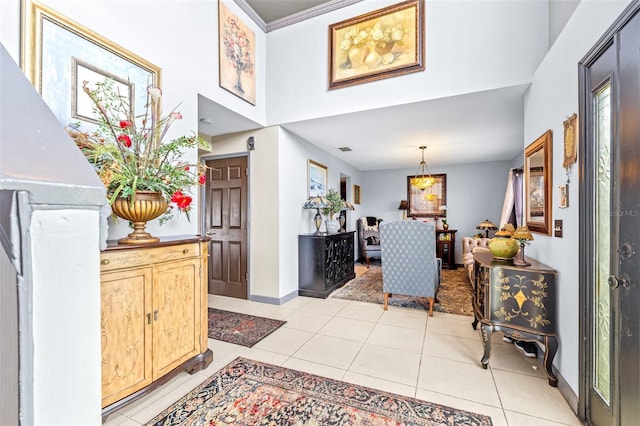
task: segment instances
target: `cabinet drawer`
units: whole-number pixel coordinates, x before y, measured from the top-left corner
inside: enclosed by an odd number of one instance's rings
[[[101,264],[100,268],[101,272],[117,269],[134,267],[194,257],[199,257],[201,254],[199,243],[189,243],[162,247],[148,248],[133,247],[130,249],[114,250],[101,253]]]

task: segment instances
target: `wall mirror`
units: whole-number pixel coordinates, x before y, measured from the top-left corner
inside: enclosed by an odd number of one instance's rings
[[[551,213],[552,195],[551,191],[552,177],[552,131],[548,130],[525,149],[524,169],[525,173],[525,208],[526,224],[531,232],[535,232],[550,235],[551,231]]]

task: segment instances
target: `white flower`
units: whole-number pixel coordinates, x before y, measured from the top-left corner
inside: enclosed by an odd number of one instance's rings
[[[343,50],[348,50],[351,46],[351,40],[349,39],[344,39],[340,44],[340,48]]]
[[[394,57],[393,53],[388,53],[382,56],[382,64],[386,65],[392,63],[394,59]]]
[[[155,102],[157,102],[161,96],[162,94],[162,92],[160,88],[158,87],[149,87],[148,89],[148,93]]]
[[[391,36],[392,40],[397,41],[401,41],[405,33],[404,29],[401,26],[397,25],[399,26],[395,26],[392,30]]]

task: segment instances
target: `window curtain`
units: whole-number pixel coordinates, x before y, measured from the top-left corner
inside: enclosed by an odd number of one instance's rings
[[[503,227],[507,223],[513,223],[516,227],[521,225],[523,220],[523,204],[522,169],[510,169],[506,189],[505,198],[503,204],[502,212],[500,220],[500,227]]]

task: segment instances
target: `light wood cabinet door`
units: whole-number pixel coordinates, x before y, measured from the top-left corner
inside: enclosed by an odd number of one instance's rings
[[[153,280],[153,313],[154,317],[153,328],[153,362],[154,380],[169,372],[190,358],[200,353],[201,282],[200,275],[200,260],[196,258],[163,264],[154,267]]]
[[[106,406],[152,383],[152,356],[151,352],[152,330],[151,316],[152,306],[152,268],[146,267],[127,270],[122,272],[111,272],[103,273],[101,279],[101,334],[102,356],[102,407]]]

